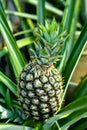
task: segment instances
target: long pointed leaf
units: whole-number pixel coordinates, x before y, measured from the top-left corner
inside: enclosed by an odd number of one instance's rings
[[[68,129],[70,126],[78,121],[83,118],[87,118],[87,108],[85,109],[83,109],[75,112],[71,114],[66,118],[61,121],[62,124],[61,129],[64,130],[68,130]]]
[[[76,89],[76,90],[73,94],[73,98],[72,96],[71,100],[74,100],[81,97],[85,95],[87,95],[87,74],[81,81]]]
[[[77,41],[76,42],[74,47],[71,53],[68,61],[63,72],[64,79],[66,88],[65,90],[65,94],[66,93],[68,86],[70,80],[74,71],[77,64],[80,58],[84,48],[85,48],[86,44],[87,36],[87,22],[84,26],[82,31]]]
[[[63,118],[67,117],[74,112],[78,111],[77,112],[80,110],[87,109],[87,96],[83,96],[85,97],[80,98],[77,100],[71,103],[61,110],[60,113],[51,118],[47,121],[46,122],[43,126],[43,130],[50,130],[50,129],[55,122],[60,119]]]
[[[17,72],[16,76],[17,76],[21,73],[20,72],[24,66],[25,64],[24,60],[16,44],[16,42],[15,38],[14,38],[12,33],[7,22],[5,13],[1,2],[0,0],[0,29],[4,39],[7,45],[8,50],[11,57],[13,63],[15,67],[16,72]]]
[[[60,16],[64,15],[63,14],[63,11],[59,9],[54,6],[49,2],[46,1],[45,4],[46,2],[45,6],[47,10],[51,12]],[[23,0],[33,5],[37,6],[38,1],[36,0]]]
[[[36,15],[32,14],[19,12],[15,11],[11,11],[7,10],[5,11],[7,14],[14,15],[18,16],[22,18],[27,18],[35,20],[37,20],[37,19]]]
[[[85,120],[85,118],[81,120],[74,124],[71,128],[73,130],[86,130],[87,126],[87,117]]]
[[[67,39],[64,45],[62,53],[63,53],[63,57],[61,62],[60,65],[60,71],[63,71],[64,70],[69,57],[74,45],[74,42],[72,41],[76,40],[74,38],[77,25],[77,19],[79,14],[79,10],[80,6],[79,8],[81,1],[82,0],[77,1],[75,0],[71,1],[73,0],[67,0],[66,2],[66,6],[63,17],[63,22],[62,20],[65,31],[66,29],[67,34],[70,34],[69,38]]]
[[[34,40],[33,37],[27,37],[29,38],[25,38],[15,41],[17,42],[17,46],[20,48],[24,47],[33,43]],[[1,49],[0,50],[0,57],[3,57],[6,53],[7,55],[8,51],[7,46],[6,46]]]
[[[73,16],[72,18],[74,12],[73,9],[74,11],[75,3],[77,1],[73,0],[67,0],[66,2],[66,6],[63,17],[63,25],[64,27],[67,31],[69,33],[72,20]]]
[[[8,77],[1,72],[0,73],[0,82],[1,82],[6,85],[9,89],[9,91],[10,89],[12,93],[17,96],[17,87],[15,83],[11,81]]]
[[[37,11],[38,23],[45,24],[45,0],[38,0]]]
[[[5,102],[8,108],[11,108],[12,106],[11,98],[9,89],[8,88],[5,94]]]

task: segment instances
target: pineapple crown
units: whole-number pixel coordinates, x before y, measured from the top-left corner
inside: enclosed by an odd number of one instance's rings
[[[66,33],[67,32],[63,31],[63,28],[61,24],[57,24],[56,20],[54,19],[53,18],[52,23],[48,21],[45,22],[45,24],[46,25],[38,24],[38,28],[36,28],[36,30],[34,32],[35,39],[34,44],[34,49],[30,49],[31,52],[32,50],[33,56],[31,56],[32,59],[36,59],[38,63],[38,64],[45,65],[49,66],[50,65],[54,63],[59,60],[62,56],[63,55],[60,55],[61,50],[64,42],[65,42],[66,38]]]

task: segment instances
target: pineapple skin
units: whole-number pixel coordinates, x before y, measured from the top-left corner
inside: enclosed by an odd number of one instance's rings
[[[20,77],[18,81],[18,101],[23,111],[26,116],[26,118],[30,117],[36,120],[41,120],[48,119],[48,118],[53,116],[58,111],[60,107],[62,102],[63,90],[63,82],[62,77],[59,73],[58,70],[53,66],[55,65],[45,66],[40,65],[35,61],[31,61],[30,63],[25,66],[20,75]]]

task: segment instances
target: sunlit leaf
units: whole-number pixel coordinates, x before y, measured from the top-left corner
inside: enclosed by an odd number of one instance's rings
[[[62,109],[59,114],[58,114],[46,121],[46,122],[43,127],[43,130],[50,130],[50,129],[54,123],[58,120],[69,116],[69,115],[75,113],[73,112],[77,112],[81,110],[82,112],[84,112],[83,109],[87,109],[87,96],[83,96],[85,97],[80,98],[77,100],[71,103]],[[82,113],[82,115],[83,114],[85,113]]]
[[[79,110],[75,112],[74,112],[71,114],[66,118],[62,120],[61,121],[61,125],[60,125],[62,130],[68,130],[69,127],[73,124],[80,120],[80,119],[87,118],[87,108],[85,109]]]

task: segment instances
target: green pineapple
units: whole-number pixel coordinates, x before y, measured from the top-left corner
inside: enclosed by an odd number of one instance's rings
[[[30,117],[37,120],[43,120],[48,118],[54,115],[58,111],[60,107],[62,102],[63,90],[63,82],[62,77],[59,72],[58,69],[55,68],[54,63],[59,60],[61,56],[59,55],[61,51],[62,44],[64,43],[65,39],[65,32],[62,32],[62,28],[56,23],[55,19],[51,22],[53,23],[47,22],[46,22],[45,26],[43,25],[39,25],[37,30],[34,32],[35,36],[34,49],[29,49],[32,51],[33,55],[31,58],[31,60],[23,69],[20,75],[18,85],[18,91],[19,103],[21,107],[27,118]]]

